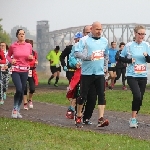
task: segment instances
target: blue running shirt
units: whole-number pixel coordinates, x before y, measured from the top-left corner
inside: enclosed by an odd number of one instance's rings
[[[126,75],[128,76],[137,77],[147,77],[147,65],[145,57],[143,54],[145,51],[149,56],[150,54],[150,45],[146,42],[144,41],[139,44],[133,41],[134,42],[130,42],[126,44],[120,55],[122,57],[132,58],[136,60],[134,61],[136,62],[128,64],[126,71]]]
[[[86,36],[80,39],[79,43],[76,45],[75,46],[75,56],[78,58],[82,59],[81,74],[84,75],[93,75],[91,74],[98,75],[104,75],[104,70],[106,69],[107,71],[108,65],[107,67],[108,63],[108,40],[106,38],[102,37],[101,38],[96,40],[89,35]],[[91,57],[92,53],[94,57],[94,60],[91,61]],[[104,56],[107,59],[105,59],[106,61],[104,63]]]
[[[115,56],[118,50],[110,48],[108,51],[109,55],[109,60],[108,67],[115,67],[116,65],[116,63]]]

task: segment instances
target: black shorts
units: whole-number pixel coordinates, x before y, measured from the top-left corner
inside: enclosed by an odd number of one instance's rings
[[[61,72],[61,66],[59,67],[54,66],[50,66],[51,73],[53,74],[58,71]]]
[[[111,71],[116,72],[116,67],[108,67],[108,71]]]
[[[66,76],[69,82],[69,84],[71,80],[74,75],[74,72],[76,71],[67,71],[66,74]]]

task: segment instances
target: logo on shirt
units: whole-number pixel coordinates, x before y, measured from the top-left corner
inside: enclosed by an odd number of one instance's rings
[[[94,62],[96,60],[104,59],[104,50],[97,50],[91,53],[93,53],[93,58]]]

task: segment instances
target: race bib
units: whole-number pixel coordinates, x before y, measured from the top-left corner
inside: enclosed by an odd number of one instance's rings
[[[56,68],[60,67],[60,64],[58,64],[57,63]]]
[[[6,71],[3,65],[1,68],[2,73],[3,72]]]
[[[96,60],[104,59],[104,51],[102,50],[96,50],[98,51],[94,51],[93,54],[93,58],[94,62]]]
[[[9,69],[9,74],[12,74],[12,68]]]
[[[111,63],[111,67],[115,67],[116,65],[116,63]]]
[[[137,73],[145,73],[146,71],[146,65],[142,64],[140,65],[136,64],[134,67],[134,72]]]
[[[28,77],[32,77],[32,70],[29,70],[28,73]]]

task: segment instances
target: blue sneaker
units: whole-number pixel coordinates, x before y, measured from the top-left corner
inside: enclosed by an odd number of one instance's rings
[[[132,128],[138,128],[138,123],[136,118],[131,118],[129,121],[129,126]]]
[[[3,99],[6,100],[6,93],[3,94]]]

